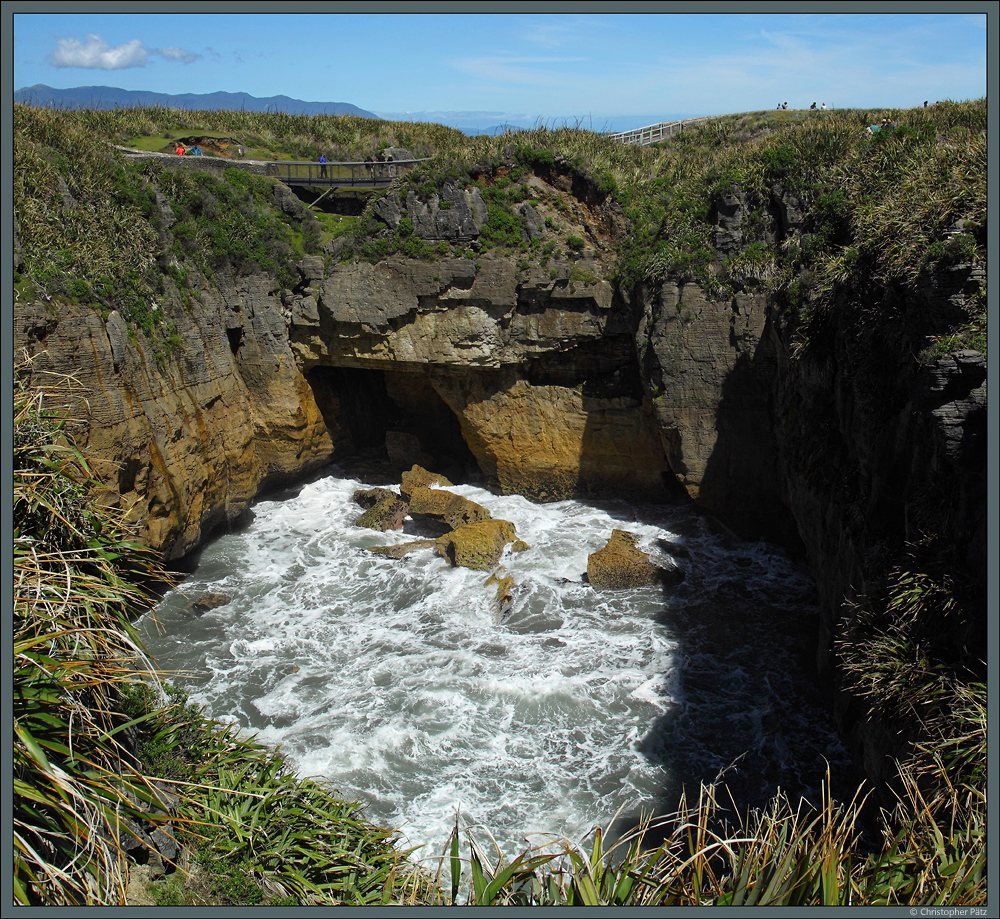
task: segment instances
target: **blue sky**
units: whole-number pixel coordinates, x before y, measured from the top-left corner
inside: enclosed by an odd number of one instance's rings
[[[529,124],[565,120],[598,130],[621,129],[672,117],[760,110],[787,101],[791,109],[825,101],[828,107],[912,107],[926,100],[979,98],[986,94],[987,18],[984,13],[817,14],[699,13],[664,12],[671,4],[641,3],[636,13],[344,13],[349,4],[313,3],[307,13],[185,13],[208,5],[119,4],[130,13],[51,13],[43,2],[13,16],[13,89],[41,83],[57,87],[103,85],[170,93],[244,91],[256,96],[284,95],[311,101],[348,102],[385,117],[415,116],[452,123],[465,122]],[[986,9],[990,4],[953,4],[948,9]],[[545,9],[539,4],[519,4],[521,9]]]

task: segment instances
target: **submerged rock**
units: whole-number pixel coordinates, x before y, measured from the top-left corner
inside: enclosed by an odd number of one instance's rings
[[[398,560],[404,558],[414,551],[427,548],[434,548],[436,544],[435,539],[421,539],[390,546],[379,546],[371,547],[367,550],[372,553],[380,556]]]
[[[587,578],[592,587],[618,589],[673,583],[683,579],[683,574],[677,567],[666,568],[651,561],[649,555],[637,547],[637,537],[630,532],[615,529],[604,548],[588,555]]]
[[[499,566],[484,582],[485,586],[495,585],[495,596],[491,602],[491,609],[496,623],[503,623],[509,618],[513,604],[513,578]]]
[[[232,600],[229,596],[221,593],[207,592],[194,599],[189,605],[189,609],[199,617],[208,611],[228,604]]]

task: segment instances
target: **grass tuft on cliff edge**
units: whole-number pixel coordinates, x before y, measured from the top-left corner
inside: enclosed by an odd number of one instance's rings
[[[910,286],[958,264],[985,263],[985,99],[897,111],[762,112],[720,117],[696,124],[654,146],[623,145],[599,134],[565,127],[470,138],[442,126],[373,121],[351,117],[141,109],[95,112],[14,107],[15,214],[22,261],[14,281],[41,294],[85,302],[107,311],[112,301],[131,323],[151,334],[160,317],[148,306],[178,269],[263,271],[292,287],[296,259],[323,251],[323,232],[310,212],[296,219],[274,207],[268,183],[240,173],[219,177],[128,165],[109,145],[139,136],[172,136],[199,128],[266,145],[273,156],[357,160],[392,145],[432,159],[400,178],[387,193],[427,201],[447,183],[479,190],[490,215],[478,239],[449,242],[420,240],[408,218],[392,229],[375,217],[372,202],[336,248],[337,255],[377,261],[393,254],[428,259],[495,252],[544,268],[552,257],[574,260],[586,245],[612,250],[623,285],[690,280],[720,299],[750,287],[774,294],[799,323],[803,345],[822,335],[824,320],[860,269],[880,284]],[[928,327],[928,357],[941,348],[985,346],[985,297],[973,298],[967,316]],[[740,207],[735,251],[718,249],[719,213],[734,202]],[[536,204],[545,215],[543,230],[528,232],[518,208]],[[594,227],[615,210],[625,228],[598,239]],[[548,198],[528,180],[533,176],[566,186],[565,195]],[[896,128],[867,135],[866,126],[891,116]]]

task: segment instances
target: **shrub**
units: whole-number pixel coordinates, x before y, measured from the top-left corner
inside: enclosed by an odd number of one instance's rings
[[[487,220],[480,231],[480,240],[485,244],[497,247],[516,248],[520,246],[523,238],[521,223],[518,217],[508,211],[503,206],[490,201],[487,205]]]

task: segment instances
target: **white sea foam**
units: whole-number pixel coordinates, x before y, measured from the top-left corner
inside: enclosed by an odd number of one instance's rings
[[[512,522],[530,549],[503,559],[515,582],[513,609],[502,625],[496,622],[484,573],[452,567],[429,550],[399,561],[373,556],[365,549],[406,540],[405,534],[372,532],[352,525],[360,510],[350,501],[359,481],[332,477],[310,483],[292,500],[260,502],[251,528],[222,537],[204,550],[198,571],[157,609],[164,630],[145,629],[149,647],[161,668],[192,673],[184,684],[194,701],[280,745],[304,774],[323,776],[347,795],[368,801],[370,819],[402,830],[409,841],[439,851],[456,819],[486,826],[510,853],[521,848],[526,833],[559,832],[576,838],[623,806],[634,811],[665,806],[679,778],[726,766],[747,748],[788,759],[789,742],[767,738],[777,720],[792,718],[820,759],[834,748],[828,726],[795,686],[801,667],[790,663],[800,651],[782,646],[799,639],[797,621],[810,616],[808,580],[768,546],[725,543],[698,518],[679,511],[567,501],[539,506],[517,496],[498,497],[470,485],[455,490]],[[671,590],[595,591],[582,581],[588,554],[603,546],[613,528],[629,529],[655,555],[681,545],[687,580]],[[226,594],[230,601],[197,618],[188,601],[206,590]],[[778,659],[778,672],[763,682],[757,669]]]

